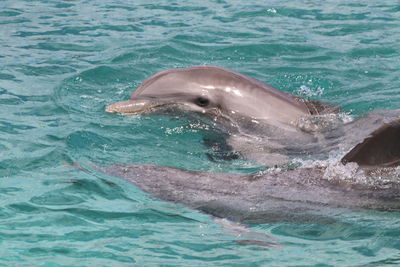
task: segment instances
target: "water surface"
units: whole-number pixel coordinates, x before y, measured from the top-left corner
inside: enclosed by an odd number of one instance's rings
[[[181,118],[115,116],[104,112],[104,105],[127,98],[138,84],[149,76],[164,69],[206,64],[222,66],[244,73],[285,91],[340,105],[344,112],[357,116],[372,110],[400,108],[400,21],[400,5],[394,1],[271,1],[264,3],[257,1],[139,1],[95,0],[43,1],[2,0],[0,4],[0,101],[2,110],[0,118],[0,264],[6,266],[140,266],[147,265],[192,266],[375,266],[400,264],[399,212],[364,211],[338,212],[336,221],[331,223],[275,223],[251,225],[252,230],[271,235],[284,248],[268,249],[235,243],[236,238],[206,215],[181,206],[156,200],[125,181],[92,170],[88,172],[69,166],[77,163],[89,168],[91,163],[102,165],[127,162],[166,165],[195,170],[240,173],[250,173],[259,168],[256,164],[243,160],[211,162],[207,157],[201,137],[209,131],[202,125],[194,125]]]

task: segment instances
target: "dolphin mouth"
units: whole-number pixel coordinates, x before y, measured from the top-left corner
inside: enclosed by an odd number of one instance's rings
[[[106,106],[105,111],[109,113],[135,114],[141,114],[149,112],[164,105],[166,105],[165,104],[152,101],[146,99],[134,100],[130,99],[130,100],[118,102],[111,104]]]
[[[140,98],[138,99],[129,99],[131,100],[117,102],[106,106],[105,111],[109,113],[119,113],[127,115],[132,115],[153,114],[166,114],[175,110],[184,110],[184,105],[180,103],[174,103],[174,102],[155,99]]]
[[[240,128],[238,124],[229,116],[221,112],[219,109],[215,108],[210,109],[206,112],[204,111],[192,112],[185,108],[185,104],[176,103],[169,101],[162,101],[154,99],[144,98],[137,98],[135,99],[131,99],[110,104],[105,107],[105,111],[108,113],[118,113],[128,115],[160,114],[172,114],[175,112],[180,111],[182,115],[188,118],[199,120],[207,124],[212,123],[214,126],[216,122],[219,125],[227,127],[225,130],[229,132],[236,132]]]

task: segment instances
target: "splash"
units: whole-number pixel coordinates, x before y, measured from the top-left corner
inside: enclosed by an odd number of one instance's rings
[[[328,181],[333,184],[348,185],[357,185],[380,188],[388,188],[394,185],[400,185],[400,167],[394,168],[374,168],[368,169],[362,168],[356,163],[350,162],[345,165],[341,163],[340,159],[342,158],[343,154],[340,150],[335,153],[331,153],[328,159],[324,160],[309,160],[295,159],[291,162],[293,166],[297,165],[299,168],[308,169],[324,169],[323,175],[319,178]]]
[[[306,132],[321,132],[331,130],[341,125],[346,124],[354,120],[352,116],[347,113],[342,112],[340,113],[335,113],[319,115],[305,116],[298,119],[294,124],[297,127]]]
[[[308,98],[317,96],[321,96],[324,92],[324,88],[320,87],[318,87],[314,90],[305,85],[301,85],[299,89],[295,90],[294,93],[299,95],[305,98]]]

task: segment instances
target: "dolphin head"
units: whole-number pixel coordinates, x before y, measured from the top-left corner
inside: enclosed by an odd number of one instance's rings
[[[276,126],[289,125],[301,117],[309,114],[307,106],[296,98],[289,94],[277,90],[252,78],[236,72],[219,67],[209,66],[196,66],[188,68],[167,70],[157,73],[143,82],[134,92],[129,100],[115,103],[107,106],[106,111],[112,113],[138,114],[159,112],[170,108],[193,112],[216,119],[221,118],[228,118],[230,122],[245,118],[245,121],[252,121],[256,123],[263,122]]]

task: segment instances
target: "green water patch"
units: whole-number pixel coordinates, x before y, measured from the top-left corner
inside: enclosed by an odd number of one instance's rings
[[[93,69],[90,69],[70,78],[66,79],[55,91],[55,102],[66,110],[87,114],[103,113],[105,106],[111,103],[110,101],[115,100],[115,102],[123,97],[126,97],[127,92],[126,88],[133,90],[131,83],[134,77],[134,71],[127,69],[118,69],[106,66],[100,66]]]
[[[176,204],[158,201],[127,181],[103,173],[95,168],[124,163],[167,165],[192,170],[233,173],[254,173],[261,167],[241,159],[223,160],[206,156],[215,152],[204,143],[205,137],[217,143],[225,137],[215,129],[207,128],[207,123],[195,123],[185,117],[155,116],[125,116],[104,113],[106,104],[128,99],[136,87],[149,76],[166,69],[196,65],[216,65],[239,71],[286,92],[340,106],[344,112],[358,116],[377,109],[396,109],[400,108],[398,59],[399,53],[399,5],[391,0],[358,2],[354,1],[274,1],[266,3],[247,1],[147,1],[37,1],[3,0],[0,5],[0,42],[2,48],[0,58],[0,102],[2,109],[0,122],[0,219],[0,266],[9,266],[256,266],[374,266],[399,264],[398,212],[334,209],[327,220],[308,222],[277,223],[246,225],[252,231],[271,236],[283,248],[267,248],[237,243],[237,236],[214,222],[208,215]]]

